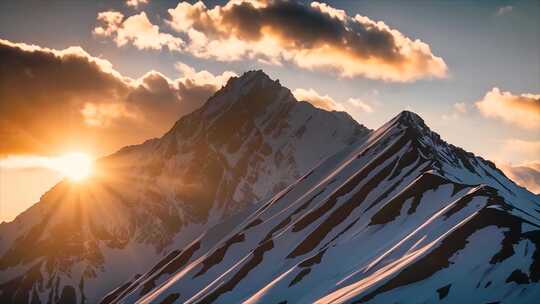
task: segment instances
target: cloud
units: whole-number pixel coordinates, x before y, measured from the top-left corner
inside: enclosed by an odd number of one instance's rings
[[[532,192],[540,195],[540,161],[531,161],[533,162],[524,163],[515,167],[510,164],[498,163],[498,166],[507,176],[518,184],[526,188]]]
[[[148,0],[127,0],[126,3],[127,6],[130,7],[137,9],[140,5],[146,4],[150,1]]]
[[[482,115],[492,118],[496,118],[506,122],[523,128],[532,129],[536,129],[540,128],[540,94],[527,94],[515,95],[510,92],[501,91],[495,87],[480,100],[476,102],[476,105]]]
[[[349,98],[348,101],[348,103],[359,109],[361,112],[370,113],[374,112],[373,106],[372,106],[367,102],[358,98]]]
[[[395,81],[410,81],[425,77],[445,77],[446,65],[442,59],[433,55],[428,45],[418,40],[411,40],[398,31],[389,27],[381,21],[376,22],[364,16],[348,16],[345,11],[336,9],[324,3],[314,2],[307,6],[294,1],[259,1],[237,0],[209,9],[201,1],[194,4],[182,2],[174,9],[169,10],[171,27],[179,32],[186,34],[191,39],[186,50],[199,57],[223,60],[234,60],[240,58],[257,58],[269,63],[292,62],[303,68],[332,70],[345,77],[363,76],[371,78]]]
[[[74,149],[97,153],[108,153],[125,145],[137,143],[149,138],[161,135],[181,116],[196,109],[234,73],[226,72],[220,75],[214,75],[206,71],[196,71],[191,68],[190,72],[177,79],[171,79],[153,70],[136,80],[123,76],[115,70],[110,62],[90,55],[79,47],[71,47],[64,50],[55,50],[27,44],[0,40],[0,114],[0,155],[12,154],[63,153]]]
[[[124,46],[131,42],[136,48],[143,50],[146,49],[160,50],[165,47],[172,51],[180,51],[184,42],[181,38],[174,36],[170,34],[161,32],[158,26],[151,23],[145,12],[142,12],[124,19],[123,14],[113,11],[107,11],[98,13],[97,19],[101,24],[94,29],[93,33],[98,36],[107,37],[111,37],[118,46]]]
[[[540,156],[540,141],[531,141],[519,139],[509,139],[502,142],[501,149],[493,158],[498,166],[507,176],[518,184],[537,194],[540,194],[540,160],[538,160],[538,156]],[[517,165],[508,162],[507,159],[520,159],[525,161]]]
[[[186,80],[184,83],[188,82],[187,81],[196,83],[198,85],[208,85],[220,87],[225,85],[229,78],[237,76],[234,72],[228,71],[225,72],[220,75],[214,75],[207,71],[203,70],[198,72],[192,67],[185,64],[181,62],[177,62],[175,65],[176,71],[177,69]]]
[[[125,104],[117,103],[109,103],[101,104],[89,103],[85,103],[81,111],[84,121],[88,126],[106,127],[110,126],[117,119],[123,117],[136,119],[138,115],[130,112]]]
[[[459,103],[454,103],[453,108],[459,113],[464,114],[468,112],[468,108],[466,103],[462,102],[457,102]]]
[[[112,36],[119,28],[124,18],[124,16],[122,13],[113,11],[108,11],[104,12],[100,12],[97,17],[97,20],[103,24],[95,28],[93,32],[94,34],[102,36]]]
[[[300,101],[305,101],[310,103],[315,107],[329,111],[345,111],[345,109],[332,98],[328,95],[322,95],[313,89],[312,88],[308,89],[297,88],[292,92],[296,99]]]
[[[520,158],[526,159],[530,161],[536,158],[540,155],[540,141],[531,141],[519,139],[509,139],[503,142],[503,153],[506,155],[518,155],[523,156]]]
[[[201,1],[192,4],[182,1],[173,9],[168,10],[169,18],[166,22],[182,39],[161,33],[157,27],[140,16],[138,23],[145,23],[144,28],[151,28],[146,35],[154,43],[139,43],[139,48],[158,48],[166,44],[170,50],[186,52],[200,58],[209,58],[221,61],[233,61],[247,59],[252,59],[268,64],[281,65],[285,63],[292,63],[304,69],[330,71],[343,77],[364,77],[389,81],[404,82],[413,81],[421,78],[446,77],[447,67],[443,59],[434,55],[429,45],[417,39],[411,39],[380,21],[375,21],[362,15],[348,16],[345,11],[334,8],[324,3],[316,2],[306,5],[294,1],[274,0],[231,0],[222,6],[217,5],[210,9]],[[131,17],[119,24],[116,18],[112,23],[103,15],[97,19],[104,24],[94,30],[95,34],[112,37],[119,46],[129,42],[137,46],[137,32],[134,26],[125,25]],[[121,34],[122,30],[131,34]],[[140,47],[149,45],[153,47]]]
[[[359,98],[350,98],[345,102],[341,103],[337,102],[330,96],[321,94],[312,88],[308,89],[297,88],[292,92],[296,99],[300,101],[305,101],[310,103],[316,107],[329,111],[343,111],[351,113],[355,113],[359,112],[366,113],[370,113],[374,112],[374,108],[372,102],[368,102]]]
[[[514,7],[509,5],[507,6],[498,7],[496,12],[495,15],[497,16],[501,16],[506,14],[512,12],[513,8]]]
[[[458,119],[469,112],[469,105],[463,102],[457,102],[452,105],[452,109],[450,113],[448,114],[443,114],[442,117],[443,120],[454,120]]]

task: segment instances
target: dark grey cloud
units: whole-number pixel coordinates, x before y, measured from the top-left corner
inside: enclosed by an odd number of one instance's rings
[[[295,48],[302,49],[311,49],[329,45],[336,47],[348,49],[357,56],[366,58],[373,57],[382,58],[386,60],[398,62],[406,59],[400,54],[393,36],[389,31],[382,30],[371,24],[367,24],[345,20],[341,20],[337,17],[323,13],[319,9],[292,1],[271,1],[265,8],[255,8],[251,2],[244,2],[238,5],[234,5],[223,13],[223,23],[235,29],[241,38],[251,40],[260,40],[264,34],[262,28],[268,27],[277,32],[280,37]]]
[[[217,90],[231,73],[215,76],[207,72],[196,72],[192,69],[184,68],[184,77],[172,80],[157,72],[150,72],[139,79],[132,79],[123,76],[112,68],[111,62],[90,56],[82,48],[74,47],[63,50],[54,50],[0,39],[0,138],[0,154],[41,153],[55,153],[75,149],[81,149],[96,153],[107,153],[124,145],[136,143],[162,134],[181,116],[196,109],[212,94]]]
[[[182,51],[191,53],[196,56],[221,60],[238,60],[247,58],[258,59],[268,63],[280,64],[284,62],[292,62],[303,68],[314,69],[330,69],[336,71],[341,75],[350,77],[357,76],[395,81],[410,81],[425,77],[445,77],[447,67],[442,59],[432,54],[429,45],[419,40],[413,40],[380,21],[376,22],[367,17],[359,15],[349,16],[345,11],[334,8],[324,3],[314,2],[307,6],[296,1],[274,0],[263,1],[249,0],[234,0],[223,5],[210,8],[200,1],[193,4],[181,1],[177,7],[168,11],[171,17],[167,22],[175,30],[184,35],[185,41]]]

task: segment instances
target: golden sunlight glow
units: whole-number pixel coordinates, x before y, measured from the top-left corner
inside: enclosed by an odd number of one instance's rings
[[[57,158],[51,161],[53,162],[52,167],[62,173],[63,176],[68,178],[73,181],[81,181],[88,177],[92,172],[93,161],[90,156],[84,153],[69,153]]]
[[[80,181],[88,177],[92,173],[93,167],[93,160],[88,154],[79,152],[74,152],[54,157],[36,156],[10,156],[4,159],[0,159],[0,167],[11,168],[46,168],[60,173],[62,177],[66,177],[73,181]]]

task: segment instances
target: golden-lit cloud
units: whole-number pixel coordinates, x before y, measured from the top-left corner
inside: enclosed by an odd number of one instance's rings
[[[442,115],[442,119],[447,121],[450,120],[455,120],[461,118],[461,117],[469,112],[469,107],[470,107],[467,103],[463,102],[457,102],[452,105],[452,109],[450,113],[444,114]]]
[[[148,0],[126,0],[126,4],[128,7],[137,8],[141,5],[147,4],[150,1]]]
[[[183,44],[183,40],[170,34],[161,32],[158,26],[151,23],[145,12],[142,12],[124,19],[123,14],[113,11],[99,12],[97,19],[101,24],[94,29],[94,34],[98,36],[110,37],[115,41],[118,46],[123,46],[130,43],[139,49],[149,49],[160,50],[166,46],[169,50],[180,51]]]
[[[499,151],[495,151],[492,158],[500,169],[511,179],[520,185],[535,193],[540,194],[540,162],[539,158],[540,154],[540,141],[536,140],[526,140],[514,138],[512,139],[508,139],[501,142]],[[522,159],[521,163],[517,164],[508,163],[508,159]]]
[[[104,36],[112,36],[118,30],[122,23],[124,16],[122,13],[113,11],[107,11],[103,12],[100,12],[97,17],[97,20],[103,24],[101,26],[97,26],[94,30],[93,33],[97,35]]]
[[[515,166],[510,165],[512,164],[498,163],[497,165],[507,176],[518,184],[526,188],[532,192],[540,195],[540,161],[531,161],[533,162],[528,162]]]
[[[182,80],[186,85],[188,81],[196,83],[198,85],[208,85],[220,87],[225,85],[229,78],[237,76],[234,72],[228,71],[223,72],[221,75],[215,75],[205,70],[197,71],[192,67],[181,62],[177,62],[175,65],[176,70],[178,70],[183,76]]]
[[[83,118],[85,123],[90,126],[107,127],[111,125],[114,121],[122,117],[137,119],[136,113],[132,113],[127,109],[127,105],[123,103],[107,103],[101,104],[89,103],[85,103],[81,111]]]
[[[347,102],[356,108],[361,112],[368,113],[372,113],[375,111],[374,110],[373,106],[369,103],[359,98],[349,98]]]
[[[64,50],[55,50],[0,39],[0,123],[0,154],[61,153],[73,150],[84,150],[95,154],[108,153],[124,145],[137,143],[152,137],[159,136],[169,129],[177,119],[201,106],[207,98],[223,85],[235,73],[225,72],[220,75],[214,75],[206,71],[197,71],[180,62],[182,76],[176,79],[171,79],[153,70],[138,79],[127,78],[114,70],[111,63],[103,59],[93,57],[79,47],[71,47]]]
[[[337,103],[333,98],[328,95],[322,95],[313,89],[312,88],[308,89],[297,88],[292,92],[296,99],[300,101],[305,101],[310,103],[315,107],[329,111],[345,111],[344,107]]]
[[[72,152],[63,155],[54,157],[40,156],[9,156],[0,160],[0,169],[44,169],[53,170],[61,174],[61,176],[76,180],[81,180],[87,177],[91,174],[93,163],[91,156],[78,152],[76,153]]]
[[[373,102],[369,102],[359,98],[350,98],[345,102],[340,103],[330,96],[321,94],[312,88],[308,89],[297,88],[292,92],[296,99],[300,101],[305,101],[310,103],[314,106],[328,111],[342,111],[352,113],[373,113],[374,109]]]
[[[459,113],[464,114],[468,112],[468,107],[466,103],[462,102],[456,102],[458,103],[454,103],[453,106],[454,110],[458,112]]]
[[[332,70],[345,77],[363,76],[370,78],[394,81],[410,81],[426,77],[445,77],[447,67],[442,59],[433,55],[428,45],[419,40],[411,40],[398,31],[389,27],[382,21],[376,22],[362,15],[348,16],[345,11],[336,9],[324,3],[314,2],[307,6],[294,1],[265,1],[233,0],[223,6],[207,7],[202,1],[192,4],[181,2],[176,8],[168,10],[171,17],[168,23],[177,31],[185,34],[190,38],[186,50],[199,57],[223,60],[232,60],[240,58],[256,58],[269,63],[293,62],[302,68]]]
[[[168,10],[169,16],[166,22],[182,39],[161,32],[157,26],[150,23],[145,15],[136,15],[119,22],[117,17],[110,17],[111,12],[100,13],[98,19],[102,24],[93,31],[98,35],[112,37],[119,46],[130,42],[138,48],[150,48],[159,49],[165,45],[171,50],[186,52],[201,58],[208,58],[224,61],[252,59],[268,64],[280,65],[286,63],[292,63],[304,69],[330,71],[343,77],[363,77],[401,82],[413,81],[421,78],[446,77],[447,67],[443,59],[434,55],[431,51],[430,46],[418,39],[411,39],[380,21],[375,21],[362,15],[349,16],[345,11],[334,8],[324,3],[316,2],[306,5],[294,1],[274,0],[261,1],[253,0],[232,0],[222,6],[207,7],[202,1],[192,4],[182,1],[174,8]],[[141,32],[145,40],[139,41],[137,31]],[[130,19],[137,17],[137,23]]]
[[[540,162],[539,158],[540,154],[540,141],[536,140],[526,140],[514,138],[501,141],[498,149],[492,152],[489,158],[493,160],[510,178],[531,190],[536,188],[531,186],[532,180],[526,176],[533,173],[532,170],[540,171],[538,166]],[[515,159],[520,160],[518,165],[507,162],[510,159]],[[527,179],[527,183],[523,181]]]
[[[480,100],[476,102],[476,105],[482,115],[487,117],[499,119],[507,123],[515,125],[523,128],[540,130],[540,94],[526,94],[516,95],[507,91],[502,91],[498,88],[495,87],[490,91]]]

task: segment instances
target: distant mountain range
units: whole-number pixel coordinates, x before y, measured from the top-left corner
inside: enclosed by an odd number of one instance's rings
[[[291,92],[259,70],[232,79],[199,109],[181,118],[165,136],[123,149],[99,161],[97,175],[86,183],[78,184],[62,181],[45,194],[42,199],[12,222],[0,225],[0,303],[398,303],[536,303],[540,297],[540,198],[515,184],[490,162],[443,141],[417,114],[405,111],[375,131],[369,130],[342,112],[328,112],[294,99]]]

